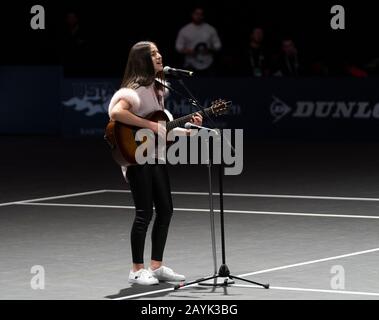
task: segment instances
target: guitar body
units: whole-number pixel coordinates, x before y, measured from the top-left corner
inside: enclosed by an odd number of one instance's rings
[[[110,147],[114,160],[121,166],[125,166],[129,164],[137,164],[135,157],[136,151],[139,145],[146,142],[147,139],[140,141],[136,141],[135,138],[136,133],[140,128],[135,126],[127,125],[117,121],[109,121],[106,127],[104,138]],[[159,110],[151,113],[144,118],[154,122],[162,121],[166,121],[166,128],[168,132],[177,127],[184,127],[185,123],[191,120],[192,117],[195,113],[190,114],[171,121],[170,120],[164,111]],[[207,116],[213,115],[216,116],[228,110],[230,107],[231,102],[227,102],[221,99],[214,101],[210,107],[198,113],[204,116],[203,111],[205,112]],[[166,144],[173,143],[171,141]]]
[[[135,135],[137,130],[141,129],[141,128],[129,125],[116,121],[109,121],[106,127],[104,137],[107,142],[111,148],[112,155],[114,159],[120,166],[124,166],[128,164],[136,164],[135,154],[136,150],[140,144],[145,142],[135,141]],[[165,112],[160,110],[151,113],[144,118],[154,122],[163,121],[167,122],[169,120]]]

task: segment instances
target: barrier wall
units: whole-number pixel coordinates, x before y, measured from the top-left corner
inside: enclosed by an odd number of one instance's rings
[[[60,134],[60,128],[61,110],[60,103],[60,88],[62,72],[62,68],[55,66],[48,67],[32,66],[0,66],[0,134]]]
[[[184,81],[205,108],[210,106],[213,101],[219,98],[233,101],[229,114],[214,118],[218,127],[244,128],[246,138],[289,139],[301,140],[336,139],[376,139],[379,133],[379,79],[375,78],[358,79],[352,78],[267,78],[263,79],[245,78],[193,78]],[[60,134],[64,136],[102,136],[108,119],[107,109],[110,98],[119,85],[120,79],[66,79],[62,77],[62,69],[58,67],[1,67],[0,90],[1,107],[0,129],[2,134]],[[166,100],[166,106],[176,117],[197,111],[187,100],[173,93]],[[171,80],[172,87],[184,92],[176,81]],[[213,126],[209,122],[204,125]]]

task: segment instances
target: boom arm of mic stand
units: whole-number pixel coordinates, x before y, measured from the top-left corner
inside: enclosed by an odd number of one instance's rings
[[[198,101],[194,96],[187,86],[184,83],[182,79],[179,79],[178,81],[190,97],[190,99],[188,99],[192,104],[198,107],[198,109],[202,111],[206,118],[210,121],[212,125],[216,128],[216,125],[212,118],[206,113],[204,108]]]
[[[187,86],[184,83],[182,79],[179,79],[178,81],[190,97],[186,97],[185,95],[168,85],[159,81],[159,82],[162,86],[166,88],[183,98],[184,98],[190,102],[191,104],[196,106],[200,110],[201,110],[206,117],[211,123],[216,129],[216,125],[212,118],[205,112],[204,108],[198,101],[194,96]],[[228,145],[235,154],[235,149],[232,145],[230,141],[225,136],[221,138],[225,139]]]
[[[192,100],[194,105],[198,107],[212,124],[216,129],[216,125],[212,118],[205,112],[204,108],[198,101],[191,92],[188,88],[184,83],[182,79],[179,79],[178,81],[188,94],[191,98],[190,101]],[[222,134],[222,135],[221,139],[225,139],[232,151],[235,153],[235,149],[232,145],[230,141]]]
[[[215,128],[216,126],[212,118],[205,112],[204,108],[193,95],[188,88],[180,78],[178,81],[188,94],[191,97],[188,97],[183,94],[177,90],[173,88],[166,83],[166,84],[159,81],[158,81],[162,86],[166,88],[183,98],[187,100],[193,105],[197,106],[203,113],[207,118],[212,123]]]
[[[184,98],[192,103],[191,99],[187,97],[183,94],[170,86],[166,83],[163,83],[157,80],[156,81],[161,85],[169,90],[173,92],[179,96],[183,98]]]

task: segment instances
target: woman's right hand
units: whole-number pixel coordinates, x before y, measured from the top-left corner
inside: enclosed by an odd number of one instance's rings
[[[165,124],[161,122],[151,122],[153,123],[152,127],[152,131],[159,136],[164,139],[166,139],[166,134],[167,132]]]

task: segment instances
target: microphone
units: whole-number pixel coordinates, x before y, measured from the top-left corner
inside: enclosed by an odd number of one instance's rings
[[[164,74],[169,75],[177,76],[178,77],[189,77],[193,76],[193,72],[188,70],[177,69],[169,67],[170,66],[165,66],[163,69]]]
[[[186,130],[187,129],[203,129],[213,132],[215,132],[217,136],[218,135],[218,131],[217,130],[205,127],[196,125],[192,123],[188,122],[186,122],[184,126]]]

